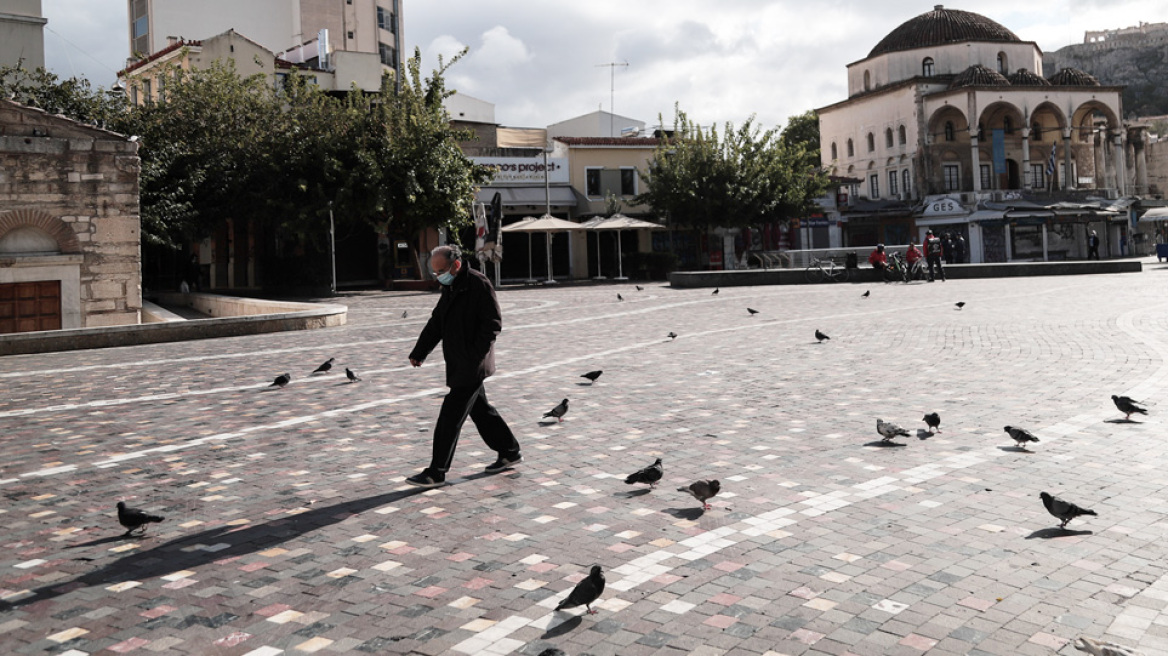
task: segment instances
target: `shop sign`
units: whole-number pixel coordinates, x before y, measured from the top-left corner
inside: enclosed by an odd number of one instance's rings
[[[923,216],[933,217],[968,213],[958,198],[951,196],[940,196],[927,199],[924,207]]]
[[[545,169],[543,156],[529,158],[509,157],[470,157],[474,163],[490,168],[495,172],[491,184],[495,186],[518,183],[545,183]],[[553,184],[566,184],[570,182],[569,177],[568,163],[566,158],[547,158],[547,182]]]

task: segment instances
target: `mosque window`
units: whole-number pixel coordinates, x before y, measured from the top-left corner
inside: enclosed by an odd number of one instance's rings
[[[892,148],[894,144],[893,139],[893,133],[891,128],[886,128],[885,136],[886,146],[888,148]]]
[[[902,125],[898,127],[899,145],[906,145],[907,141],[907,135],[906,126]]]
[[[955,127],[953,121],[946,121],[944,128],[944,140],[950,142],[955,141]]]
[[[1008,56],[1003,52],[999,52],[997,56],[997,68],[998,72],[1004,75],[1009,75]]]
[[[1031,139],[1034,141],[1042,141],[1042,125],[1038,122],[1033,122],[1031,130]]]
[[[867,146],[868,152],[874,152],[875,146],[874,134],[870,132],[867,135]]]
[[[834,142],[832,142],[831,147],[831,158],[833,161],[838,159],[837,144]]]
[[[854,147],[853,140],[849,138],[847,142],[847,156],[850,158],[854,157]]]
[[[922,75],[925,77],[931,77],[935,74],[935,70],[934,61],[931,57],[926,57],[922,63]]]

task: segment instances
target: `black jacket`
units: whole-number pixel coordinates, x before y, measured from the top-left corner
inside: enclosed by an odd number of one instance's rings
[[[494,341],[502,328],[501,311],[494,291],[488,279],[463,261],[461,269],[450,286],[442,286],[440,298],[408,358],[423,362],[440,341],[446,366],[446,383],[448,387],[476,386],[495,372],[494,355]]]

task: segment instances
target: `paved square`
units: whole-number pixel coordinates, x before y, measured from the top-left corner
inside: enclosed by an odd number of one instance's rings
[[[427,293],[364,293],[347,296],[350,324],[336,329],[0,359],[0,517],[5,529],[0,565],[0,641],[6,654],[530,654],[555,645],[572,655],[1071,654],[1080,634],[1168,654],[1168,518],[1168,453],[1162,399],[1168,384],[1168,268],[1150,258],[1140,274],[958,281],[908,285],[835,285],[676,290],[661,285],[505,289],[497,374],[486,387],[523,444],[525,462],[513,471],[487,477],[480,470],[494,458],[468,423],[446,487],[421,492],[402,483],[429,460],[431,432],[444,389],[440,354],[416,371],[405,358],[437,297]],[[608,585],[593,615],[552,610],[594,562],[604,566]],[[167,516],[142,536],[123,539],[113,510],[117,500]],[[1098,512],[1059,531],[1037,496],[1044,489]],[[708,511],[676,488],[700,478],[719,478],[723,488]],[[623,477],[658,457],[664,459],[665,479],[654,489],[624,485]],[[1149,402],[1149,414],[1124,424],[1109,398],[1114,393]],[[878,446],[877,416],[910,429],[898,446]],[[1002,426],[1025,426],[1042,440],[1028,452],[1017,451]],[[563,423],[540,423],[540,416],[566,396],[572,405]],[[929,436],[922,415],[939,412],[941,432]],[[338,373],[307,375],[330,356]],[[293,379],[284,390],[267,385],[284,371]],[[578,376],[595,368],[605,372],[593,386]],[[346,365],[364,382],[345,382]]]

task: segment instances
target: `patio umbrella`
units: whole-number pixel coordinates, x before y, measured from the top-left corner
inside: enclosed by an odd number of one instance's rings
[[[623,261],[621,257],[621,230],[636,229],[666,229],[665,227],[654,223],[633,218],[617,213],[593,225],[588,229],[595,230],[616,230],[618,239],[617,257],[618,263],[618,276],[613,280],[628,280],[623,275]]]
[[[596,232],[597,248],[597,275],[592,279],[597,280],[602,280],[606,279],[601,270],[600,239],[599,232],[594,228],[599,224],[605,220],[605,217],[595,217],[580,224],[580,228]]]
[[[503,232],[523,232],[527,233],[544,232],[547,236],[547,245],[548,277],[544,284],[555,284],[552,273],[551,239],[552,233],[580,230],[580,225],[572,222],[556,218],[546,213],[537,219],[521,221],[503,228]],[[529,256],[530,254],[530,242],[529,244]]]

